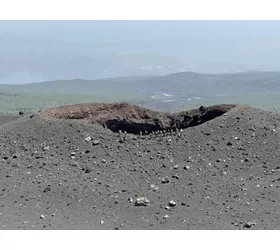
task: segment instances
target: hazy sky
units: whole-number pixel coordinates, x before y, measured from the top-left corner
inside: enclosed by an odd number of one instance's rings
[[[100,52],[100,58],[106,59],[105,53],[109,54],[108,58],[113,55],[120,56],[123,64],[125,54],[125,62],[129,65],[129,58],[135,61],[136,57],[144,57],[144,65],[149,65],[151,59],[156,59],[152,55],[170,58],[170,64],[191,65],[190,70],[197,71],[194,65],[212,62],[216,64],[215,69],[209,68],[205,72],[219,72],[219,69],[228,70],[224,65],[241,65],[241,70],[253,69],[280,70],[280,21],[0,21],[0,53],[3,57],[13,55],[19,56],[24,54],[27,60],[35,54],[44,54],[56,61],[62,56],[72,58],[74,54],[79,56],[84,55],[95,55]],[[11,65],[15,68],[19,58],[15,58]],[[40,70],[32,70],[40,75]],[[162,62],[157,56],[157,63]],[[6,69],[7,62],[2,63]],[[169,64],[168,58],[164,61]],[[28,67],[26,71],[32,71]],[[22,71],[22,67],[17,71]]]
[[[73,45],[85,44],[87,47],[78,49],[90,49],[94,51],[98,51],[118,53],[150,53],[180,57],[187,60],[194,60],[217,61],[233,63],[252,63],[274,65],[280,65],[278,61],[280,54],[280,21],[0,21],[0,28],[1,38],[8,33],[16,33],[22,35],[27,39],[40,41],[40,39],[46,39],[50,43],[43,46],[54,46],[54,43],[61,44],[68,43],[68,46]]]

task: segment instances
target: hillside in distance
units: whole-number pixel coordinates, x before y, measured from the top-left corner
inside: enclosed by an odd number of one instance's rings
[[[159,110],[174,112],[187,108],[196,108],[202,105],[213,105],[221,103],[229,103],[245,104],[256,107],[269,110],[278,110],[280,107],[279,99],[280,95],[280,72],[253,72],[248,72],[229,74],[202,74],[191,72],[184,72],[172,74],[164,76],[139,76],[112,78],[97,80],[85,80],[81,79],[63,80],[15,85],[0,85],[0,96],[1,112],[9,112],[13,113],[23,110],[37,110],[48,107],[86,102],[120,102],[124,101]]]

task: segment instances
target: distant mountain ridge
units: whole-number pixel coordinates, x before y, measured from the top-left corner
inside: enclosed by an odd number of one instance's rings
[[[50,102],[50,106],[72,104],[86,101],[89,102],[102,102],[125,101],[132,102],[136,104],[142,104],[147,107],[163,110],[172,111],[178,111],[184,107],[195,108],[200,105],[212,105],[220,103],[230,103],[245,104],[262,108],[269,107],[269,108],[280,107],[280,72],[276,71],[271,72],[252,71],[247,72],[224,74],[206,74],[191,72],[183,72],[171,74],[163,76],[138,76],[111,78],[96,80],[72,79],[74,80],[61,80],[35,83],[16,85],[0,85],[0,93],[13,93],[18,97],[30,98],[36,100],[36,104],[43,108]],[[45,100],[45,105],[40,104],[41,100]],[[51,101],[54,98],[62,101]],[[8,99],[2,100],[6,103]],[[10,105],[13,103],[9,100]],[[40,98],[43,94],[44,98]]]

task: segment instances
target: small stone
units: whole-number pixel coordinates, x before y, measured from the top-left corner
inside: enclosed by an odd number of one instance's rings
[[[169,215],[165,215],[164,217],[163,215],[163,219],[168,219],[169,217]]]
[[[153,191],[158,191],[159,189],[159,187],[157,185],[151,184],[150,187]]]
[[[51,186],[49,184],[44,190],[43,192],[45,193],[51,191]]]
[[[104,221],[100,221],[101,226],[103,223],[104,225]]]
[[[166,210],[170,210],[171,209],[170,206],[166,206],[165,208]]]
[[[107,161],[104,159],[102,159],[102,163],[106,163]]]
[[[169,206],[173,207],[176,206],[176,202],[174,200],[170,200],[172,201],[169,201]]]
[[[91,168],[87,167],[85,169],[85,173],[90,173],[92,171]]]
[[[40,215],[40,219],[45,219],[45,216],[44,215]]]
[[[136,199],[135,206],[148,206],[150,203],[150,201],[145,197],[140,197]]]
[[[133,202],[133,199],[132,198],[128,198],[128,202],[131,203]]]
[[[92,138],[90,136],[86,138],[84,138],[86,139],[84,140],[88,142],[92,140]]]
[[[248,228],[252,228],[250,227],[256,224],[253,222],[248,222],[246,223],[245,223],[243,227]]]
[[[189,167],[191,166],[188,165],[184,166],[185,171],[186,170],[189,170],[191,168]]]
[[[119,144],[120,143],[124,143],[125,141],[126,140],[122,137],[118,139]]]
[[[161,181],[163,184],[170,183],[170,180],[168,176],[164,177],[163,177]]]
[[[92,145],[96,146],[97,145],[101,142],[98,140],[93,140],[93,144]]]

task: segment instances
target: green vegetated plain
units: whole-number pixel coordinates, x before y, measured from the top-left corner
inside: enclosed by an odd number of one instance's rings
[[[199,107],[201,105],[205,106],[225,103],[244,104],[260,108],[267,110],[276,111],[280,110],[280,72],[253,72],[230,74],[201,74],[189,72],[182,72],[166,76],[115,78],[99,80],[83,80],[79,79],[69,80],[64,80],[36,83],[17,85],[0,85],[0,113],[5,114],[12,114],[21,111],[36,111],[48,107],[80,103],[97,102],[126,102],[142,104],[155,102],[151,96],[160,93],[164,93],[171,94],[173,100],[180,100],[182,109],[190,109]]]

